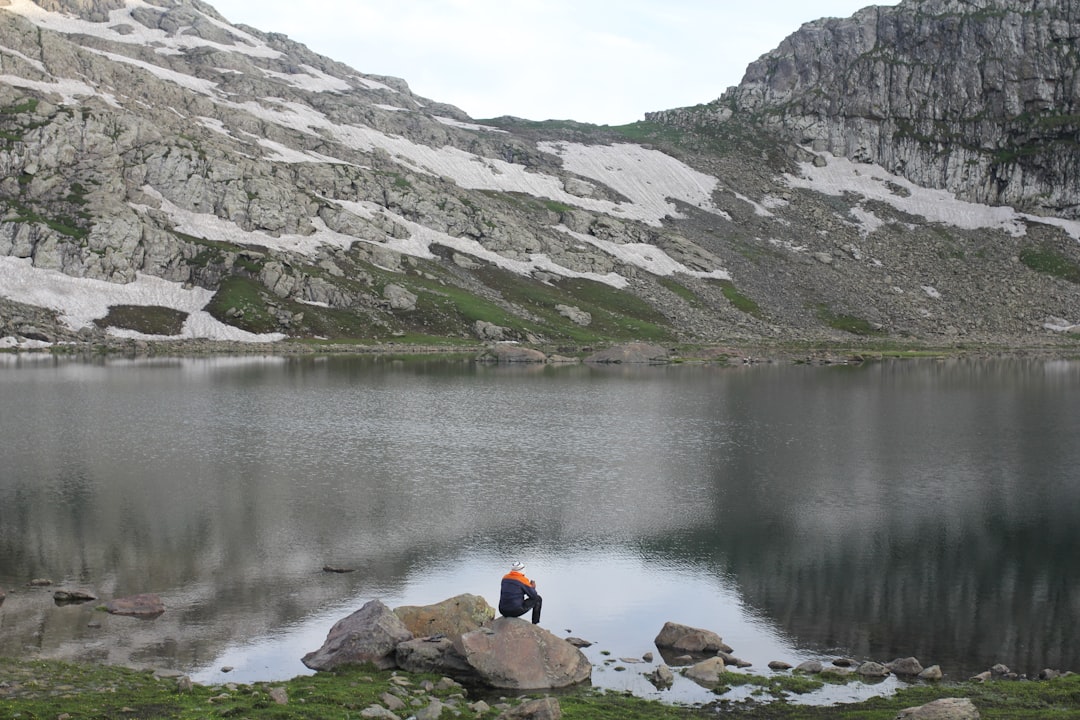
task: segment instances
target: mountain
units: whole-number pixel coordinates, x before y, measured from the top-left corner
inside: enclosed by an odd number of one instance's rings
[[[700,345],[755,343],[1073,345],[1080,313],[1076,41],[1080,17],[1077,2],[914,0],[806,25],[749,67],[742,83],[707,105],[649,113],[644,122],[618,127],[501,118],[478,121],[452,106],[414,95],[403,80],[363,74],[275,33],[231,24],[200,0],[0,0],[0,336],[8,346],[204,339],[300,347],[349,343],[472,345],[508,339],[560,351],[633,340]]]

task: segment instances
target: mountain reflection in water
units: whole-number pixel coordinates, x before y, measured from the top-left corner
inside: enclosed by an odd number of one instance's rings
[[[359,358],[225,358],[87,362],[22,355],[0,357],[0,586],[10,593],[0,609],[0,653],[170,666],[212,681],[230,664],[238,681],[288,677],[305,671],[298,658],[319,646],[332,623],[375,597],[393,605],[431,603],[468,591],[495,603],[498,579],[512,559],[525,559],[545,598],[545,627],[595,641],[596,683],[642,690],[639,672],[605,672],[605,657],[641,657],[667,619],[715,630],[761,672],[768,661],[844,655],[883,661],[911,654],[959,678],[1001,662],[1028,674],[1046,667],[1080,670],[1074,558],[1078,556],[1080,364],[1029,360],[881,362],[857,367],[496,367],[443,361],[401,362]],[[162,594],[168,610],[152,623],[105,616],[90,605],[57,607],[49,590],[25,587],[38,576],[106,598],[147,591]],[[324,573],[324,564],[356,569],[350,573]]]

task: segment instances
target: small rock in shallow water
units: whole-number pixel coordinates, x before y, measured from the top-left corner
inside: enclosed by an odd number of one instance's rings
[[[114,599],[105,604],[105,610],[111,614],[147,618],[152,618],[162,614],[165,610],[164,604],[159,595],[152,593],[147,593],[127,597]]]
[[[939,665],[933,665],[926,668],[918,674],[918,678],[927,681],[938,681],[943,678],[943,674]]]

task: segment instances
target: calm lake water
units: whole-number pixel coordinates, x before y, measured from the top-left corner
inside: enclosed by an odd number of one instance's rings
[[[497,367],[443,361],[401,362],[363,358],[236,358],[85,361],[0,354],[0,587],[9,592],[0,610],[0,654],[94,660],[179,669],[204,682],[282,679],[309,672],[299,658],[320,646],[331,624],[376,597],[390,606],[434,603],[463,592],[497,603],[498,581],[513,560],[523,559],[545,599],[543,626],[593,641],[594,684],[659,698],[714,699],[681,677],[673,692],[657,693],[640,675],[651,666],[623,661],[656,651],[652,641],[667,620],[714,630],[761,674],[770,660],[850,657],[883,661],[913,655],[957,680],[1002,661],[1020,673],[1052,668],[1080,670],[1080,443],[1080,363],[1021,360],[898,361],[858,366]],[[102,600],[142,592],[160,593],[168,610],[153,622],[108,616],[89,605],[57,606],[51,601],[55,588],[90,590]],[[886,685],[833,690],[854,697],[890,688]],[[56,582],[52,589],[26,587],[41,576]],[[323,573],[325,564],[356,569],[348,574]]]

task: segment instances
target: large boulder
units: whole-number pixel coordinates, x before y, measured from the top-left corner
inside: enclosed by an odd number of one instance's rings
[[[370,662],[383,670],[396,667],[395,649],[398,644],[412,639],[413,635],[405,626],[394,612],[379,600],[372,600],[355,612],[334,624],[321,648],[304,656],[301,661],[308,667],[315,670],[329,670],[342,665]]]
[[[433,605],[419,606],[401,606],[394,609],[394,613],[415,637],[420,638],[442,635],[455,639],[465,633],[476,630],[495,618],[495,611],[483,597],[470,594],[462,594]]]
[[[477,672],[482,682],[493,687],[524,690],[566,687],[590,679],[592,667],[588,660],[580,650],[561,638],[538,626],[518,618],[498,618],[486,627],[462,635],[455,643],[455,649]]]
[[[691,627],[672,622],[666,622],[654,641],[658,648],[694,653],[715,653],[719,652],[732,653],[732,648],[725,644],[720,636],[711,631]]]
[[[904,709],[896,716],[896,720],[979,720],[980,715],[977,709],[970,699],[964,698],[943,698],[921,706]]]

